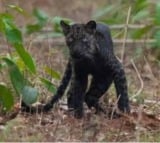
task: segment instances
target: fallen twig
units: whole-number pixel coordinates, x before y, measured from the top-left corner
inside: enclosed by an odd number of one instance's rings
[[[158,81],[155,77],[153,73],[150,65],[145,56],[144,55],[144,60],[146,63],[149,69],[149,71],[151,74],[154,81],[158,82]]]
[[[132,58],[131,60],[132,66],[133,66],[135,70],[140,81],[141,87],[140,85],[140,89],[136,92],[137,93],[130,98],[132,99],[139,95],[142,91],[144,87],[144,83],[138,70]]]

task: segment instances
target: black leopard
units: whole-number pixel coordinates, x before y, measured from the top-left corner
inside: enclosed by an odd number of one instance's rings
[[[89,108],[94,107],[98,111],[104,111],[99,104],[99,99],[108,89],[113,81],[115,86],[118,100],[118,108],[123,112],[128,112],[130,111],[128,95],[127,87],[127,83],[124,70],[122,65],[117,59],[114,54],[113,48],[113,44],[111,36],[110,31],[107,25],[94,22],[96,21],[90,21],[86,24],[77,24],[69,25],[62,21],[61,20],[60,24],[62,28],[70,55],[66,69],[60,85],[57,92],[45,106],[44,105],[43,111],[49,111],[53,106],[53,104],[57,102],[63,95],[70,81],[70,87],[67,94],[68,95],[67,100],[68,104],[68,108],[74,110],[74,115],[77,119],[83,117],[83,102],[85,102]],[[88,82],[88,76],[90,75],[92,76],[91,83],[89,88],[87,88]]]
[[[49,110],[58,99],[61,98],[70,80],[71,84],[68,93],[68,108],[74,109],[74,113],[75,117],[81,118],[83,115],[83,102],[85,101],[89,108],[94,107],[98,110],[102,110],[99,104],[99,98],[107,91],[113,81],[116,89],[117,97],[119,98],[118,103],[118,107],[121,111],[125,112],[129,112],[129,103],[127,89],[127,83],[124,70],[121,64],[117,59],[114,54],[113,48],[113,44],[109,28],[105,25],[100,23],[96,23],[95,21],[90,21],[86,24],[74,24],[70,26],[63,21],[60,22],[64,35],[65,35],[66,43],[69,49],[70,55],[69,61],[63,78],[56,95],[52,97],[51,101],[48,102],[44,108],[44,110]],[[88,79],[89,74],[92,78],[91,85],[87,91]]]

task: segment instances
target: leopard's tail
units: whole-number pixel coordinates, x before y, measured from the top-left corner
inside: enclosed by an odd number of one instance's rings
[[[67,65],[66,70],[65,69],[64,75],[61,81],[60,86],[59,86],[55,95],[51,97],[51,100],[47,102],[44,106],[38,107],[31,107],[27,105],[26,105],[23,101],[21,105],[22,107],[22,111],[33,113],[38,112],[46,112],[48,111],[53,107],[54,103],[55,103],[63,96],[68,84],[69,84],[70,79],[72,74],[72,70],[70,60]]]
[[[59,87],[58,88],[56,94],[53,96],[52,97],[50,101],[44,106],[44,111],[48,111],[53,107],[54,103],[55,103],[63,96],[69,82],[71,77],[72,73],[71,63],[69,62],[68,61],[67,68],[66,69],[63,77]]]

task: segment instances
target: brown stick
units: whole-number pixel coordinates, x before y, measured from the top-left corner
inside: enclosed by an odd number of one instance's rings
[[[121,57],[121,62],[123,63],[125,51],[126,43],[127,36],[128,30],[129,19],[130,17],[132,7],[130,6],[128,10],[127,18],[126,21],[126,25],[124,31],[125,29],[124,34],[124,39],[122,48]]]

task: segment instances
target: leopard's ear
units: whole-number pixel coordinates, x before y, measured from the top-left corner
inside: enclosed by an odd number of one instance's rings
[[[65,34],[65,35],[69,33],[70,29],[70,25],[69,25],[62,20],[61,19],[60,24],[62,29],[64,34]]]
[[[96,30],[96,22],[92,20],[90,21],[85,25],[86,29],[90,31],[91,32],[92,32]]]

